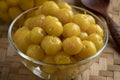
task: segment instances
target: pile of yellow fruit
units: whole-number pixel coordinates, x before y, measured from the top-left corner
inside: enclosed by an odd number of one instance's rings
[[[65,2],[56,3],[53,1],[47,1],[35,11],[37,14],[38,15],[34,14],[34,16],[27,19],[25,21],[22,27],[19,28],[14,34],[13,38],[15,43],[20,50],[28,56],[33,58],[47,63],[60,64],[67,64],[74,63],[89,57],[93,55],[102,47],[104,43],[103,42],[104,33],[102,28],[97,24],[94,18],[90,15],[86,13],[85,14],[81,13],[75,13],[72,11],[72,7]]]
[[[46,1],[49,1],[47,0],[0,0],[0,20],[4,21],[8,23],[9,23],[17,16],[24,11],[30,8],[41,5]],[[59,0],[52,0],[56,2]]]

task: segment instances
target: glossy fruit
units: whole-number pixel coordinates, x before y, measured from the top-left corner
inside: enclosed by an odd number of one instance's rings
[[[42,66],[42,71],[46,72],[47,73],[52,73],[52,74],[58,69],[54,66],[50,65],[44,65],[46,66]],[[43,62],[48,63],[55,64],[54,57],[52,56],[45,56],[45,59],[44,57]]]
[[[72,21],[80,26],[80,27],[82,31],[86,31],[90,26],[90,25],[95,23],[93,21],[95,20],[92,20],[90,16],[89,18],[87,14],[77,14],[75,15],[74,16]]]
[[[96,33],[100,35],[102,37],[103,37],[103,33],[104,35],[103,30],[98,24],[94,24],[92,25],[91,25],[87,31],[88,34]]]
[[[81,40],[86,40],[88,36],[89,35],[85,32],[81,32],[79,36]]]
[[[59,4],[58,2],[58,7],[59,5],[60,9],[67,8],[65,9],[70,9],[71,10],[72,9],[70,5],[68,3],[64,2],[60,2]]]
[[[31,32],[30,35],[30,39],[33,43],[38,44],[40,44],[42,40],[46,34],[44,30],[42,28],[38,27],[34,27]]]
[[[103,40],[101,36],[96,33],[93,33],[88,36],[88,40],[92,41],[95,45],[98,51],[103,45]]]
[[[24,27],[20,28],[15,32],[15,33],[13,37],[14,41],[17,46],[22,52],[26,52],[27,48],[30,44],[30,30],[29,32],[28,28]]]
[[[57,13],[56,15],[60,21],[64,24],[70,22],[71,22],[73,15],[73,14],[72,10],[64,8],[62,9],[60,9]]]
[[[42,27],[46,32],[47,33],[49,34],[47,35],[60,36],[61,35],[63,31],[63,27],[60,21],[55,17],[51,16],[48,16],[43,20]]]
[[[43,51],[39,45],[32,45],[28,46],[26,53],[26,55],[27,55],[32,58],[39,60],[42,60],[44,57],[44,52]]]
[[[41,27],[41,25],[43,21],[43,16],[39,15],[39,16],[32,17],[27,19],[24,23],[24,26],[28,27],[30,30],[34,28],[35,27]]]
[[[73,23],[68,23],[64,25],[63,28],[63,34],[62,32],[63,37],[68,37],[75,36],[79,36],[81,31],[79,26],[77,24]]]
[[[63,31],[63,27],[61,23],[62,22],[56,21],[52,21],[47,25],[45,26],[45,30],[48,35],[56,36],[60,36],[61,35]]]
[[[44,26],[49,25],[47,24],[51,21],[59,21],[57,17],[51,16],[46,16],[43,23],[46,25]]]
[[[84,40],[83,42],[82,40],[83,46],[83,47],[80,53],[78,54],[80,58],[84,59],[89,57],[93,55],[97,52],[95,45],[92,41]]]
[[[78,54],[81,50],[83,46],[83,45],[79,37],[74,36],[72,37],[66,38],[63,42],[63,50],[66,54],[70,55],[74,55]]]
[[[41,12],[46,15],[56,15],[56,12],[59,11],[60,8],[58,6],[54,1],[48,1],[44,3],[41,8]]]
[[[70,56],[69,56],[63,52],[58,52],[56,56],[55,57],[55,63],[58,64],[67,64],[71,63],[71,61]]]
[[[59,52],[60,51],[62,47],[62,43],[60,39],[57,37],[49,36],[45,36],[41,43],[41,46],[47,55],[56,55],[58,51]]]
[[[85,14],[89,20],[91,24],[95,24],[96,22],[94,17],[90,15],[85,13]]]
[[[53,22],[59,21],[58,18],[51,16],[46,16],[44,20],[43,19],[42,28],[45,29],[47,25],[49,25],[50,22],[51,24],[51,20]]]

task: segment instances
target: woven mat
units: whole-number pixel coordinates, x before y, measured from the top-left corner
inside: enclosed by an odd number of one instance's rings
[[[0,25],[0,80],[41,80],[37,77],[30,71],[20,62],[19,58],[11,48],[9,45],[7,37],[8,26],[4,24],[5,25]],[[75,80],[120,80],[120,56],[114,48],[114,44],[111,38],[110,37],[109,42],[105,50],[104,50],[102,55],[100,56],[99,61],[92,64],[89,69],[88,69],[81,74],[78,75]],[[120,3],[120,0],[111,0],[110,8],[109,9],[109,13],[112,18],[116,23],[120,25],[120,11],[119,7]],[[74,1],[66,0],[64,1],[69,1],[71,3]]]

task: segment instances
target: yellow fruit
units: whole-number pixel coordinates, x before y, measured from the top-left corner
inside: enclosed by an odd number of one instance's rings
[[[31,8],[34,7],[34,0],[20,0],[19,3],[19,5],[22,10],[26,10]]]
[[[47,56],[49,55],[45,56],[43,60],[42,61],[46,63],[49,63],[54,64],[55,63],[54,56]]]
[[[43,22],[42,24],[42,28],[46,31],[47,34],[48,32],[48,35],[56,36],[60,36],[61,35],[63,31],[63,27],[60,21],[57,21],[59,20],[55,17],[49,16],[47,16]]]
[[[86,32],[89,34],[96,33],[100,35],[102,38],[103,36],[104,32],[103,34],[103,29],[97,24],[93,24],[93,26],[92,24]]]
[[[79,36],[81,40],[86,40],[88,36],[89,35],[85,32],[81,32]]]
[[[6,0],[7,3],[11,6],[17,6],[19,2],[19,0]]]
[[[22,11],[17,7],[13,7],[9,8],[9,10],[8,12],[10,19],[12,19],[12,20],[18,16],[18,15],[22,13]]]
[[[92,16],[88,14],[85,14],[89,20],[91,24],[95,24],[95,18]]]
[[[15,32],[15,33],[13,38],[16,45],[17,45],[18,49],[22,51],[22,52],[26,52],[27,49],[30,43],[30,30],[29,32],[28,28],[24,27],[20,28]]]
[[[74,16],[72,21],[80,26],[80,27],[82,31],[86,31],[90,26],[90,25],[95,23],[93,21],[90,16],[89,18],[87,14],[77,14],[75,15]]]
[[[59,21],[58,18],[51,16],[46,16],[44,20],[43,19],[42,28],[46,29],[45,28],[47,27],[44,27],[50,24],[48,23],[52,23],[50,21],[54,22]]]
[[[8,5],[5,1],[1,0],[0,3],[0,12],[6,12],[8,9]]]
[[[44,67],[43,65],[41,69],[43,69],[41,70],[47,73],[52,74],[56,71],[57,71],[57,68],[55,66],[49,65],[44,65]],[[53,56],[45,56],[45,59],[44,57],[43,62],[48,63],[54,64],[55,63],[54,58]]]
[[[39,15],[40,16],[37,16],[29,18],[24,22],[24,26],[28,27],[30,30],[34,28],[35,27],[41,27],[43,20],[43,16]]]
[[[59,9],[59,8],[57,4],[53,1],[48,1],[44,3],[41,8],[41,12],[46,15],[55,15],[57,11],[58,13]]]
[[[65,24],[72,21],[73,14],[72,10],[64,8],[62,9],[60,9],[57,13],[56,15],[59,20],[64,24]]]
[[[83,46],[83,45],[79,37],[74,36],[72,37],[66,38],[63,42],[63,51],[69,55],[74,55],[78,54],[81,50]]]
[[[50,24],[45,26],[45,30],[47,34],[48,32],[48,35],[56,36],[60,36],[61,35],[63,31],[63,27],[61,23],[61,22],[58,21],[54,22],[56,21],[51,21],[51,23]]]
[[[103,38],[99,35],[97,33],[93,33],[88,36],[88,40],[92,41],[95,45],[97,50],[101,49],[104,43],[103,42]]]
[[[79,26],[77,24],[73,23],[68,23],[64,25],[63,28],[63,34],[62,32],[63,37],[68,37],[75,36],[79,36],[81,31]]]
[[[69,56],[63,52],[58,52],[56,56],[55,57],[55,63],[58,64],[67,64],[71,63],[71,61],[70,56]]]
[[[93,55],[97,52],[95,45],[92,41],[84,40],[83,42],[82,40],[83,46],[83,47],[80,53],[78,54],[80,58],[84,59],[89,57]]]
[[[59,52],[60,51],[62,47],[62,43],[60,39],[57,37],[49,36],[45,36],[41,43],[41,46],[47,55],[56,55],[58,51]]]
[[[27,55],[32,58],[39,60],[42,60],[44,57],[44,52],[43,51],[39,45],[32,45],[28,46],[26,53],[26,55]]]
[[[30,35],[30,39],[33,43],[38,44],[40,44],[42,40],[46,34],[42,28],[38,27],[34,27],[31,32]]]
[[[64,2],[60,2],[59,4],[58,2],[58,7],[59,5],[60,9],[64,8],[72,10],[70,9],[72,9],[70,5],[68,3]]]

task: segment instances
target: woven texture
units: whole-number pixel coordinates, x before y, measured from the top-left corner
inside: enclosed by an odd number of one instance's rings
[[[4,24],[0,25],[0,80],[41,80],[37,77],[30,71],[21,63],[19,58],[17,54],[13,51],[9,45],[9,43],[7,37],[8,25]],[[73,80],[120,80],[120,56],[118,52],[114,49],[115,47],[114,43],[110,37],[109,42],[106,48],[103,52],[103,53],[100,57],[98,61],[92,64],[89,69],[88,69],[81,74],[80,74]],[[113,20],[119,25],[120,25],[120,10],[119,6],[120,4],[120,0],[111,0],[110,6],[109,9],[109,13]],[[71,4],[75,1],[68,0],[64,0],[69,2]]]

